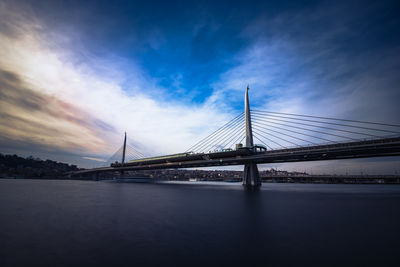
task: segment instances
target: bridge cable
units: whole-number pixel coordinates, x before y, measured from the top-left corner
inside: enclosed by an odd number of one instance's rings
[[[245,135],[239,143],[241,143],[245,140],[246,136]]]
[[[222,131],[218,134],[211,138],[205,142],[199,147],[195,150],[201,151],[199,152],[204,151],[210,149],[217,145],[220,140],[225,138],[226,136],[231,134],[231,131],[243,123],[240,121],[238,121],[231,125],[230,124],[230,128],[227,128]]]
[[[127,145],[127,148],[132,151],[134,152],[139,156],[144,158],[145,157],[146,157],[143,153],[133,147],[129,145]]]
[[[229,148],[232,146],[227,146],[233,141],[231,140],[235,140],[239,137],[240,138],[243,134],[245,130],[245,125],[241,125],[243,126],[239,128],[235,133],[233,137],[229,139],[225,144],[224,142],[224,149],[225,147]]]
[[[230,130],[234,129],[244,122],[241,120],[245,118],[244,117],[242,118],[231,125],[230,124],[230,128],[227,128],[222,131],[217,135],[213,136],[210,140],[207,139],[201,146],[196,149],[196,150],[200,151],[200,152],[205,150],[205,148],[214,147],[216,142],[217,142],[222,138],[226,138],[224,137],[228,134],[230,134]]]
[[[145,156],[139,151],[133,147],[128,144],[126,145],[125,158],[125,163],[130,161],[132,160],[141,159],[139,158],[144,158],[147,156]],[[122,156],[122,153],[121,154]]]
[[[198,142],[187,150],[187,152],[193,150],[200,145],[204,143],[207,139],[212,137],[219,133],[223,130],[228,127],[235,122],[240,119],[240,117],[245,113],[243,112],[237,116],[215,131]]]
[[[229,146],[231,147],[235,145],[236,144],[241,143],[238,141],[245,139],[246,136],[245,133],[243,138],[241,134],[237,139],[233,140],[235,141]]]
[[[276,115],[268,114],[264,114],[261,112],[257,111],[252,112],[262,114],[266,116],[283,118],[287,119],[303,121],[314,122],[323,124],[327,124],[339,126],[355,128],[368,130],[384,132],[399,134],[400,132],[398,132],[390,130],[381,129],[366,127],[361,126],[344,124],[329,122],[314,120],[305,119],[288,117]],[[390,126],[394,127],[394,125],[384,125],[386,126]]]
[[[147,157],[145,155],[138,150],[128,144],[127,143],[127,148],[128,148],[133,151],[137,153],[138,155],[142,157]]]
[[[241,117],[240,120],[237,121],[229,127],[225,129],[217,135],[212,138],[206,142],[204,144],[201,148],[203,150],[213,149],[216,146],[218,146],[218,142],[220,142],[224,140],[229,137],[232,133],[238,127],[243,124],[243,121],[244,117]]]
[[[256,139],[257,139],[268,148],[271,150],[273,150],[272,147],[271,147],[267,144],[264,142],[253,133],[253,137]]]
[[[263,130],[257,128],[253,128],[253,132],[254,132],[258,135],[274,143],[283,148],[287,148],[288,147],[284,146],[277,142],[269,138],[264,136],[258,132],[259,131],[276,138],[277,139],[279,139],[285,142],[293,144],[297,146],[298,146],[298,145],[294,143],[283,138],[277,136],[273,134],[264,132]],[[254,131],[255,129],[256,131]]]
[[[128,150],[127,149],[126,154],[137,157],[138,158],[143,158],[145,157],[135,151]]]
[[[261,131],[261,129],[268,131],[270,131],[275,132],[275,133],[284,135],[294,139],[300,140],[314,145],[316,145],[318,144],[305,139],[303,139],[299,137],[288,134],[278,131],[265,127],[261,126],[263,125],[257,125],[259,124],[255,123],[256,128]],[[285,141],[295,145],[297,146],[301,146],[297,144],[289,141],[287,140],[285,140]],[[266,134],[268,134],[272,135],[273,134],[262,131]],[[328,141],[330,141],[329,139]],[[332,140],[331,142],[333,142]]]
[[[313,124],[309,124],[300,122],[296,122],[285,120],[284,120],[273,118],[274,121],[279,121],[286,122],[288,123],[301,125],[314,127],[318,128],[331,130],[338,131],[355,134],[362,135],[379,138],[380,136],[364,133],[352,131],[341,129],[323,126]],[[255,119],[266,118],[268,118],[268,116],[262,117],[258,114],[251,114],[255,116]]]
[[[221,131],[225,128],[229,126],[229,125],[237,120],[243,115],[244,115],[244,111],[237,116],[218,129],[198,142],[187,150],[185,151],[187,152],[197,149],[198,146],[203,143],[209,138],[213,137],[213,136]]]
[[[270,122],[263,119],[259,119],[259,120],[264,122],[265,123],[282,125],[288,127],[304,130],[318,133],[322,134],[329,135],[346,139],[349,139],[355,141],[359,141],[359,139],[357,139],[345,136],[329,133],[316,130],[309,129],[301,127],[289,125],[277,122]],[[281,127],[268,125],[269,126],[289,131],[291,130],[286,129]],[[292,132],[303,134],[295,131],[293,131]]]
[[[342,121],[359,123],[368,124],[372,124],[385,126],[396,127],[400,127],[400,125],[395,124],[391,124],[375,122],[366,121],[354,120],[344,119],[327,117],[315,116],[307,115],[303,115],[290,113],[274,112],[258,110],[253,110],[251,111],[258,112],[275,114],[279,114],[291,116],[307,117],[312,118],[316,118],[320,119],[331,120]]]
[[[137,159],[141,158],[136,155],[134,155],[129,153],[127,154],[126,152],[126,155],[125,160],[126,158],[125,163],[128,162],[133,159]]]
[[[126,159],[129,159],[124,161],[127,162],[131,160],[132,159],[140,159],[140,157],[136,155],[130,154],[126,154]]]
[[[130,149],[126,149],[126,152],[125,153],[130,155],[139,156],[141,155],[139,154],[135,151]]]
[[[230,135],[225,136],[224,139],[220,140],[218,143],[221,149],[229,148],[226,146],[231,142],[231,140],[237,138],[238,135],[241,135],[240,131],[241,132],[242,132],[244,127],[243,125],[238,125],[235,129],[231,129],[233,130],[228,134]],[[218,145],[215,146],[218,147]]]
[[[237,127],[235,131],[231,131],[233,132],[223,140],[220,141],[222,148],[231,148],[231,146],[229,144],[234,140],[240,137],[241,135],[242,137],[245,130],[245,126],[243,125],[239,125],[239,127]]]
[[[239,121],[233,126],[229,129],[228,130],[227,128],[228,132],[225,131],[225,134],[222,135],[222,134],[212,142],[208,144],[205,148],[209,148],[211,149],[219,145],[224,142],[224,140],[228,139],[231,135],[235,133],[235,131],[243,125],[243,120]]]
[[[287,139],[280,137],[269,132],[265,132],[264,130],[265,130],[269,131],[273,129],[258,128],[254,128],[258,131],[259,131],[257,134],[266,139],[267,139],[267,137],[263,135],[264,134],[266,134],[281,140],[297,147],[300,147],[300,145]],[[274,131],[280,134],[282,134],[294,139],[298,139],[300,138],[296,138],[290,135],[284,134],[277,131]],[[287,146],[283,146],[281,147],[288,148]],[[264,133],[262,134],[260,134],[259,132]],[[305,139],[304,141],[306,141]]]
[[[122,153],[123,146],[122,148],[122,146],[110,157],[109,157],[107,161],[103,163],[105,164],[103,166],[109,165],[111,163],[118,157],[121,157]]]
[[[140,158],[142,158],[147,157],[145,156],[141,153],[135,150],[133,150],[129,149],[128,152],[137,156]]]
[[[269,127],[271,127],[285,130],[286,131],[291,132],[302,135],[322,140],[327,141],[331,143],[338,143],[338,142],[328,139],[311,135],[295,131],[286,129],[280,127],[269,125]],[[318,145],[319,144],[301,138],[284,133],[268,128],[265,126],[255,123],[257,126],[262,128],[268,130],[281,134],[303,141],[310,143],[314,145]]]

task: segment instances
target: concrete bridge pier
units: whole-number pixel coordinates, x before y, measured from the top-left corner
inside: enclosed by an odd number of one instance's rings
[[[250,189],[256,189],[260,187],[261,185],[261,181],[256,163],[247,163],[249,164],[245,164],[244,169],[242,185]]]

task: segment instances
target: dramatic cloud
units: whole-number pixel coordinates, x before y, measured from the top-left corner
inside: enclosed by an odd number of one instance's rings
[[[1,89],[0,94],[0,131],[2,137],[16,142],[27,141],[45,146],[51,145],[56,148],[79,153],[85,153],[85,151],[97,151],[101,153],[107,153],[108,146],[103,138],[109,136],[108,132],[114,132],[112,126],[106,124],[89,115],[84,111],[53,96],[50,96],[27,88],[16,74],[2,70],[0,70],[0,85]],[[99,136],[101,127],[103,128],[102,137]]]
[[[7,17],[13,17],[6,30],[0,33],[1,104],[1,136],[3,140],[23,141],[29,143],[50,146],[79,154],[106,156],[112,154],[121,145],[123,133],[126,129],[131,144],[147,154],[158,154],[178,152],[186,149],[198,138],[219,125],[230,116],[219,110],[213,105],[206,105],[187,107],[175,102],[162,102],[159,97],[151,98],[145,93],[158,92],[162,95],[163,88],[156,88],[150,79],[143,81],[143,75],[137,70],[137,90],[124,91],[121,85],[121,73],[113,81],[110,75],[99,73],[109,70],[116,72],[112,67],[100,68],[99,64],[105,63],[92,57],[90,63],[94,64],[94,68],[82,62],[77,63],[75,58],[70,58],[71,49],[66,52],[55,49],[58,40],[54,39],[50,40],[44,39],[40,32],[44,28],[38,23],[33,26],[17,14],[7,14]],[[0,14],[6,14],[4,8]],[[28,147],[25,153],[29,153]],[[114,66],[119,64],[115,61]]]
[[[376,21],[376,11],[388,10],[386,6],[368,5],[354,14],[338,3],[336,7],[326,3],[312,8],[304,8],[286,12],[272,17],[263,14],[253,19],[242,31],[241,35],[251,41],[249,45],[234,57],[234,66],[220,76],[219,80],[214,83],[216,100],[227,95],[236,97],[246,81],[252,89],[253,102],[264,109],[302,114],[318,114],[327,116],[399,123],[400,106],[395,103],[400,97],[400,62],[399,58],[400,48],[398,44],[377,44],[375,40],[369,40],[380,33],[386,25],[378,25],[381,27],[368,29],[369,33],[364,33],[359,24],[368,17]],[[378,21],[381,24],[393,25],[397,19],[386,18],[386,22]]]

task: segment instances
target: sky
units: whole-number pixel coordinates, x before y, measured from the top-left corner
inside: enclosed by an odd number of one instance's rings
[[[243,96],[246,86],[250,85],[250,99],[252,108],[266,110],[400,124],[400,72],[400,6],[397,1],[52,1],[18,1],[0,0],[0,153],[40,157],[76,164],[83,167],[97,166],[110,157],[122,144],[124,131],[128,132],[128,143],[148,156],[182,152],[244,110]],[[317,172],[386,172],[392,174],[400,171],[398,158],[282,165],[276,167],[291,170],[313,170]]]

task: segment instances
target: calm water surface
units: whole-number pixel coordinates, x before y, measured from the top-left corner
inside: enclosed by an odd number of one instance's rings
[[[259,192],[247,192],[239,184],[195,184],[191,183],[173,184],[148,184],[78,181],[12,180],[0,180],[0,266],[198,266],[210,265],[217,266],[400,266],[400,186],[378,185],[315,185],[293,184],[264,184]]]

